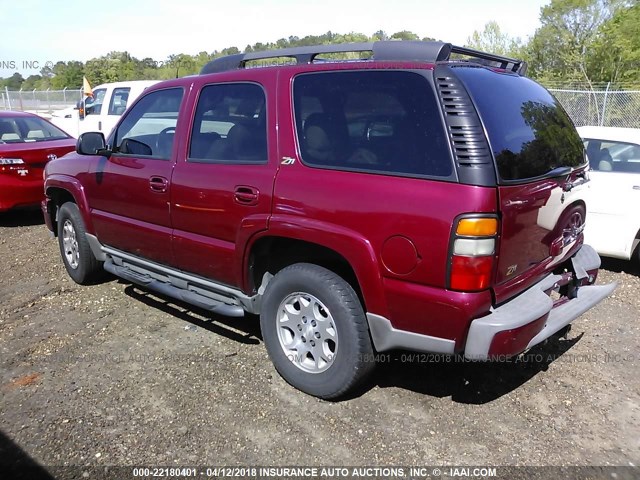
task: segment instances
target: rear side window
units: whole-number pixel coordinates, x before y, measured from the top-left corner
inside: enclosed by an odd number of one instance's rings
[[[524,180],[541,176],[559,167],[578,167],[585,163],[583,144],[569,117],[554,97],[540,85],[530,79],[512,74],[498,73],[485,68],[458,68],[455,73],[462,79],[475,103],[488,135],[500,178],[509,181]]]
[[[126,109],[130,91],[130,87],[120,87],[114,89],[112,94],[111,101],[110,100],[108,115],[122,115]]]
[[[267,157],[266,100],[262,87],[256,84],[248,83],[229,84],[206,85],[200,93],[193,126],[189,150],[189,161],[203,163],[266,163]]]
[[[433,89],[426,78],[414,72],[398,71],[360,71],[356,72],[335,72],[304,74],[294,80],[294,104],[298,141],[303,163],[317,167],[418,176],[450,177],[453,172],[451,156]]]
[[[93,95],[89,97],[85,100],[85,115],[100,115],[102,110],[102,106],[106,92],[106,89],[97,89],[93,91]]]
[[[585,146],[592,171],[636,173],[640,175],[640,145],[624,142],[593,139],[585,139]]]

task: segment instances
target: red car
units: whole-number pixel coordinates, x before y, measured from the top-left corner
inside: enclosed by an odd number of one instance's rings
[[[43,197],[43,171],[46,163],[75,149],[76,140],[46,120],[36,115],[22,112],[8,111],[0,111],[0,213],[16,207],[38,205]]]

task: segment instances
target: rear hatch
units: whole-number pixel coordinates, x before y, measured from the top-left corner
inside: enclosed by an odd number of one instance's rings
[[[501,227],[494,286],[496,303],[501,303],[537,282],[579,249],[583,240],[584,219],[586,211],[584,201],[587,178],[583,144],[567,114],[549,92],[531,79],[514,74],[483,68],[456,68],[456,74],[463,82],[472,98],[485,130],[496,166]]]

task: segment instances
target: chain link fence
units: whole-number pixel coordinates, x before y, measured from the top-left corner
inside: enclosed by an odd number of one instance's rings
[[[572,119],[576,126],[583,126],[588,125],[617,127],[640,128],[640,90],[567,90],[554,88],[549,89],[562,105]]]
[[[5,88],[4,90],[0,90],[0,110],[10,110],[27,111],[45,115],[50,114],[54,111],[76,106],[77,101],[82,99],[82,90],[78,89],[48,90],[29,90],[11,91]]]
[[[567,111],[576,126],[594,125],[605,126],[640,128],[640,90],[585,90],[549,88]],[[29,111],[45,115],[50,114],[54,111],[72,107],[82,98],[82,90],[78,89],[51,90],[39,91],[10,91],[6,89],[0,92],[0,110],[18,110]]]

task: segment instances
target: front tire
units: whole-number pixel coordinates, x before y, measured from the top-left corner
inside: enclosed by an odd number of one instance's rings
[[[291,385],[308,394],[326,399],[333,399],[344,395],[359,385],[372,372],[375,365],[372,345],[364,311],[356,293],[348,283],[332,271],[316,265],[301,263],[289,266],[278,272],[267,286],[261,310],[260,321],[263,338],[270,358],[279,374]]]
[[[70,277],[77,283],[83,285],[91,284],[100,277],[103,272],[102,263],[97,260],[92,252],[86,236],[86,229],[77,205],[71,202],[67,202],[62,205],[59,210],[57,223],[59,247],[64,265]]]

